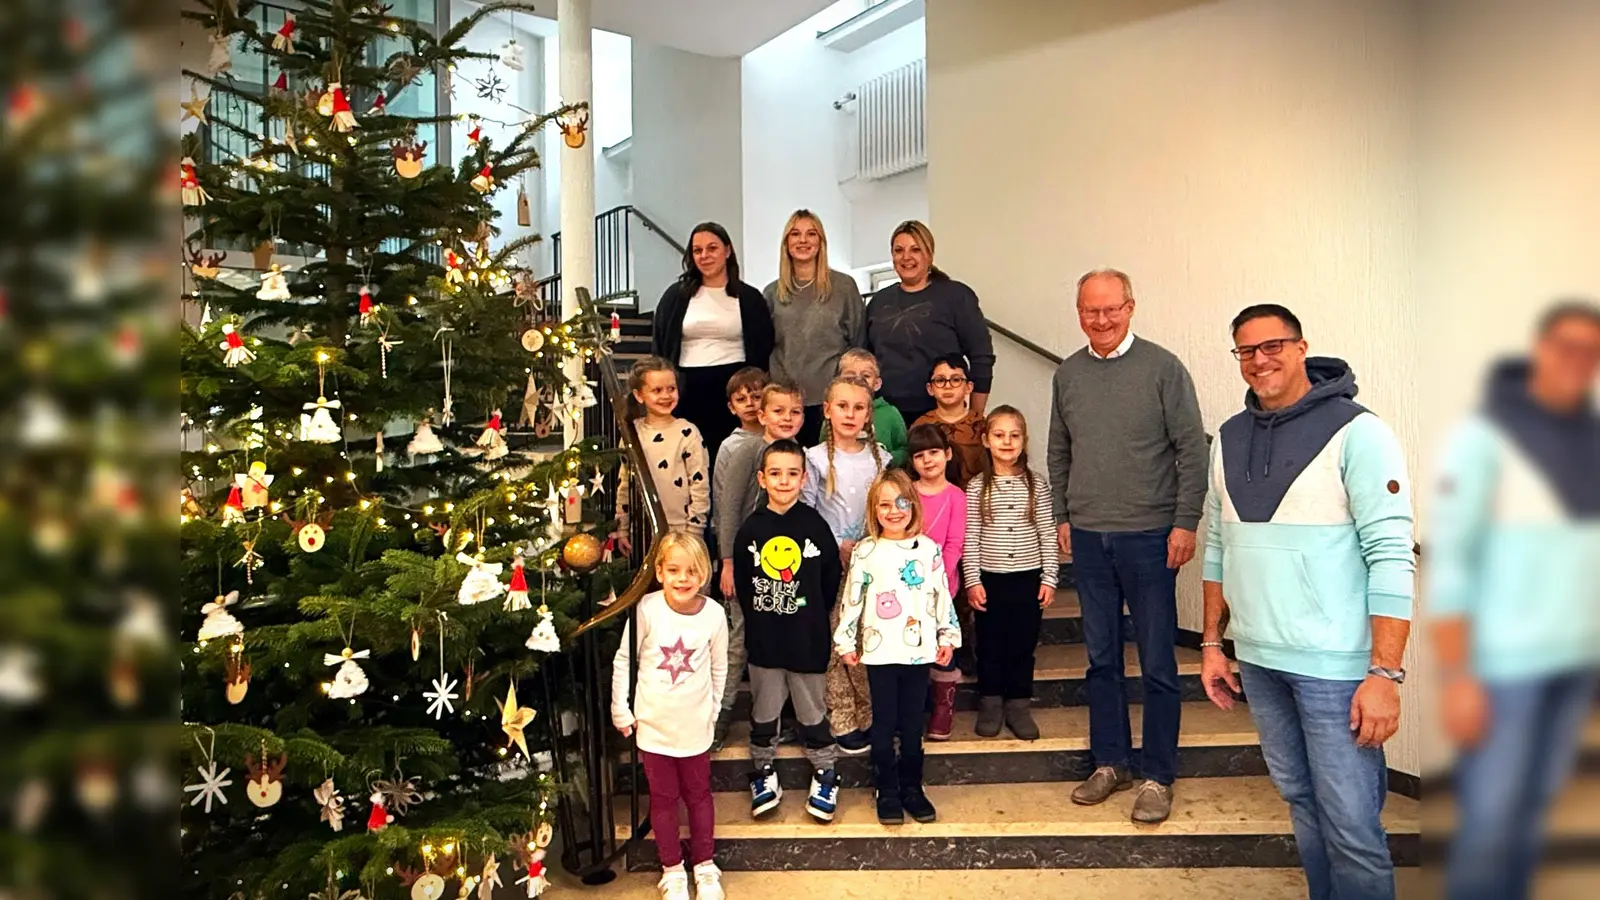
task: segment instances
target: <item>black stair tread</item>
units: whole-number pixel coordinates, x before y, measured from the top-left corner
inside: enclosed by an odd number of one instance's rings
[[[1175,897],[1238,897],[1253,900],[1304,900],[1308,891],[1300,868],[1234,868],[1202,869],[990,869],[783,871],[724,871],[721,882],[730,897],[771,897],[785,900],[889,900],[893,898],[927,898],[1003,897],[1007,900],[1060,900],[1068,897],[1131,900],[1168,900]],[[658,900],[658,872],[626,873],[604,889],[589,889],[590,893],[612,900]],[[1404,892],[1418,873],[1412,868],[1397,871],[1397,883]],[[578,887],[578,882],[559,873],[554,885]]]
[[[1077,783],[957,785],[931,787],[928,792],[940,815],[936,823],[883,826],[877,822],[871,789],[842,789],[835,821],[824,826],[804,812],[805,799],[793,791],[769,819],[751,820],[747,791],[715,793],[717,839],[824,840],[847,838],[893,838],[1077,836],[1110,837],[1164,835],[1292,835],[1290,811],[1267,776],[1236,777],[1180,779],[1176,784],[1172,817],[1160,826],[1136,825],[1129,818],[1135,791],[1123,791],[1099,806],[1083,807],[1071,803],[1070,793]],[[1390,792],[1382,815],[1389,834],[1420,834],[1419,801]],[[617,833],[620,840],[628,836],[626,796],[618,800]]]
[[[1080,680],[1086,677],[1088,666],[1088,650],[1083,644],[1064,644],[1060,645],[1040,645],[1035,651],[1034,681]],[[1178,646],[1175,650],[1179,676],[1199,676],[1201,669],[1199,651]],[[1129,679],[1141,676],[1136,646],[1124,644],[1125,674]],[[976,683],[976,677],[967,676],[962,679],[963,685]],[[748,680],[741,680],[739,691],[749,692]],[[1230,663],[1230,667],[1237,671],[1237,663]]]
[[[1037,707],[1031,711],[1043,735],[1038,741],[1022,741],[1010,738],[1007,731],[997,738],[982,738],[973,733],[976,712],[956,712],[951,741],[925,743],[926,752],[931,755],[986,753],[1078,751],[1088,750],[1088,707]],[[1208,701],[1183,703],[1180,736],[1180,747],[1257,746],[1259,738],[1247,708],[1242,703],[1229,711],[1223,711]],[[723,750],[713,753],[712,760],[748,760],[748,722],[735,722]],[[1134,747],[1142,746],[1142,706],[1129,706]],[[778,758],[803,758],[804,752],[797,744],[779,747]]]

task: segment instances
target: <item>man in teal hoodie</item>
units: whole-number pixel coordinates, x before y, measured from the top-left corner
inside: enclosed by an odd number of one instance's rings
[[[1342,360],[1308,356],[1300,321],[1282,305],[1262,304],[1244,309],[1232,322],[1233,351],[1248,386],[1244,410],[1224,423],[1212,451],[1204,575],[1203,681],[1208,695],[1220,708],[1231,708],[1242,681],[1270,774],[1289,808],[1311,900],[1394,900],[1393,866],[1380,816],[1388,786],[1383,744],[1398,728],[1403,651],[1408,636],[1414,589],[1412,513],[1404,455],[1394,434],[1378,417],[1355,402],[1355,376]],[[1230,625],[1240,671],[1236,680],[1222,651],[1223,632]]]
[[[1425,594],[1434,623],[1430,633],[1441,677],[1441,724],[1460,749],[1455,775],[1458,822],[1446,869],[1449,900],[1526,898],[1541,853],[1547,808],[1572,768],[1583,726],[1593,706],[1600,663],[1600,581],[1595,567],[1600,555],[1600,419],[1593,390],[1600,368],[1600,305],[1569,300],[1545,313],[1530,356],[1501,362],[1491,372],[1484,405],[1447,440],[1437,477],[1428,541]]]

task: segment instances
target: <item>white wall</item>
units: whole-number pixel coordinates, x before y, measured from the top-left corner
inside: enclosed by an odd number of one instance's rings
[[[454,95],[450,110],[457,114],[474,114],[512,124],[508,126],[488,121],[483,122],[484,135],[501,148],[515,137],[516,127],[529,117],[514,107],[536,112],[543,109],[542,65],[536,36],[501,15],[492,15],[482,20],[469,34],[463,46],[474,51],[496,53],[513,35],[525,50],[523,72],[513,72],[495,59],[468,59],[459,64],[454,75]],[[505,183],[491,196],[499,215],[494,224],[502,231],[496,246],[527,235],[540,233],[537,211],[543,206],[546,189],[541,172],[527,173],[525,184],[534,218],[534,224],[526,227],[517,224],[518,180]],[[497,73],[507,88],[502,100],[497,102],[478,97],[473,82],[486,77],[492,71]],[[470,153],[466,137],[472,126],[464,121],[451,126],[451,165],[456,165]],[[480,5],[462,0],[452,0],[451,21],[458,21],[475,12]],[[530,23],[533,17],[521,16],[520,23]]]
[[[857,268],[889,262],[890,235],[898,224],[908,219],[928,220],[927,167],[874,181],[856,182],[840,186],[851,200],[850,261]],[[925,22],[919,19],[845,56],[845,91],[852,90],[867,80],[924,57],[926,52]]]
[[[614,160],[603,155],[604,148],[628,138],[632,132],[632,39],[626,36],[594,29],[591,35],[592,98],[588,143],[594,153],[595,209],[597,214],[632,202],[631,173],[627,160]],[[559,201],[559,160],[563,137],[553,123],[543,134],[541,146],[545,199],[537,218],[544,235],[553,235],[560,230]],[[559,89],[559,43],[555,21],[534,18],[542,45],[543,111],[557,109],[562,101]],[[554,272],[553,242],[546,240],[540,246],[537,264],[541,273]]]
[[[903,219],[927,217],[925,168],[879,181],[838,182],[839,142],[851,139],[852,106],[837,112],[832,104],[864,81],[924,56],[923,24],[920,19],[849,53],[826,48],[815,36],[861,11],[861,0],[842,0],[746,55],[742,60],[744,218],[751,255],[745,266],[753,283],[764,284],[776,277],[783,224],[796,208],[807,208],[818,214],[828,231],[830,264],[841,271],[887,261],[888,234]]]
[[[1075,279],[1085,270],[1109,264],[1131,272],[1139,299],[1134,330],[1176,352],[1192,370],[1208,430],[1239,409],[1245,387],[1229,354],[1228,321],[1245,304],[1282,301],[1302,317],[1313,352],[1342,356],[1352,364],[1362,387],[1360,399],[1393,426],[1417,462],[1419,440],[1413,268],[1417,217],[1411,180],[1412,62],[1407,6],[1378,0],[1212,0],[1098,0],[1061,4],[929,0],[927,14],[930,137],[929,200],[941,267],[975,287],[988,316],[1065,355],[1084,344],[1073,308]],[[997,337],[1001,355],[992,403],[1013,402],[1028,414],[1039,459],[1048,428],[1049,369]],[[1417,772],[1416,716],[1408,716],[1391,746],[1393,766]],[[1199,628],[1198,564],[1189,566],[1181,581],[1180,626]],[[1415,684],[1407,684],[1408,707],[1418,703]]]
[[[1422,29],[1421,201],[1423,242],[1419,258],[1420,318],[1424,334],[1422,369],[1442,376],[1428,379],[1422,424],[1428,448],[1481,394],[1483,368],[1499,353],[1525,351],[1536,317],[1550,301],[1565,294],[1600,298],[1600,166],[1600,55],[1594,52],[1600,37],[1600,5],[1582,0],[1463,0],[1448,3],[1430,0]],[[1441,739],[1424,740],[1423,771],[1439,770],[1449,762],[1449,749]],[[1425,738],[1437,735],[1429,705],[1421,718]],[[1425,515],[1422,538],[1426,552],[1428,537]],[[1434,454],[1424,457],[1425,473]]]
[[[740,60],[704,56],[635,41],[633,45],[633,141],[632,156],[634,204],[683,243],[694,225],[706,220],[720,222],[728,231],[742,260],[747,257],[743,233]],[[653,308],[662,290],[681,273],[681,258],[666,244],[634,228],[635,285],[644,309]]]

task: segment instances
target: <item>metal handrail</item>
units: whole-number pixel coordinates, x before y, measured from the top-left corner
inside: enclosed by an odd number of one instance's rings
[[[637,495],[642,497],[649,538],[638,569],[628,587],[612,602],[571,632],[574,640],[631,609],[654,585],[655,558],[660,539],[669,529],[658,491],[649,476],[650,466],[644,455],[634,423],[628,412],[628,399],[610,352],[597,354],[595,361],[600,372],[599,387],[608,400],[621,445],[637,484]],[[579,286],[575,291],[582,314],[596,332],[591,336],[599,346],[604,346],[599,330],[597,310],[588,289]]]
[[[1019,334],[989,319],[985,319],[990,330],[1000,334],[1022,347],[1047,360],[1059,366],[1064,361],[1063,357],[1023,337]]]

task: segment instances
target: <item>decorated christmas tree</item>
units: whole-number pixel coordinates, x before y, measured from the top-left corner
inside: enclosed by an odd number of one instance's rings
[[[554,688],[538,674],[579,612],[580,590],[566,564],[601,555],[600,543],[571,536],[605,531],[606,497],[589,504],[616,455],[593,440],[562,443],[595,399],[592,385],[565,376],[567,362],[599,351],[600,323],[543,309],[517,256],[534,238],[504,239],[490,196],[538,163],[534,136],[561,109],[513,123],[465,122],[407,95],[447,96],[458,64],[521,65],[520,56],[465,50],[462,40],[483,16],[526,5],[490,2],[453,27],[408,20],[373,0],[303,0],[293,11],[216,0],[184,13],[212,36],[209,67],[184,74],[196,86],[184,109],[207,124],[183,139],[179,192],[188,218],[186,321],[181,351],[184,426],[182,540],[184,886],[187,896],[318,897],[489,897],[496,885],[537,894],[559,786],[546,769]],[[468,129],[469,151],[450,166],[437,164],[453,128]],[[265,74],[231,71],[242,58],[265,59]]]

